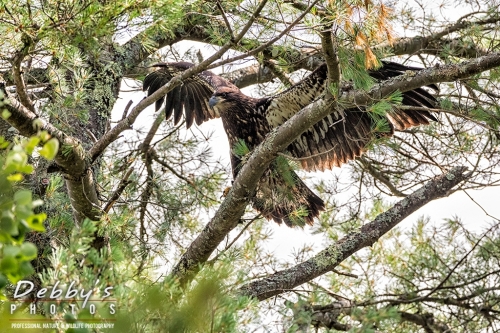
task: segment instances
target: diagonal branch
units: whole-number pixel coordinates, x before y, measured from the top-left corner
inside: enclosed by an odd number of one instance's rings
[[[261,300],[277,295],[313,279],[332,270],[354,253],[365,247],[373,245],[377,240],[394,227],[406,217],[432,200],[446,196],[449,190],[470,176],[470,174],[466,174],[466,167],[456,167],[447,173],[435,178],[416,191],[397,203],[389,210],[381,214],[373,221],[365,225],[356,231],[348,234],[337,242],[322,251],[310,259],[291,268],[278,272],[263,279],[249,283],[240,288],[240,293]]]
[[[212,253],[224,238],[237,224],[239,219],[243,214],[248,201],[252,196],[258,182],[264,171],[279,153],[286,149],[293,140],[306,130],[328,115],[335,106],[334,104],[326,104],[324,100],[320,99],[302,110],[291,118],[281,126],[270,132],[262,144],[256,147],[247,161],[240,171],[231,190],[214,216],[199,235],[191,244],[173,270],[171,274],[177,278],[181,284],[185,284],[196,275],[202,264],[206,262]],[[347,101],[354,105],[366,105],[381,99],[397,90],[404,92],[429,84],[458,79],[482,72],[500,65],[500,53],[495,53],[490,55],[459,64],[445,66],[423,70],[417,74],[401,76],[374,86],[370,91],[353,91],[346,94]]]
[[[419,36],[408,38],[402,38],[391,45],[388,42],[376,47],[379,49],[391,48],[394,55],[415,54],[423,52],[434,54],[441,53],[445,44],[451,51],[451,53],[458,54],[465,57],[472,57],[487,54],[487,51],[479,46],[474,47],[469,45],[470,49],[464,49],[462,38],[452,39],[446,39],[444,37],[471,27],[471,26],[478,25],[497,24],[500,20],[498,16],[485,17],[486,18],[471,22],[472,21],[459,20],[453,24],[435,33],[425,36]]]
[[[240,32],[234,39],[229,41],[211,56],[197,65],[192,67],[185,71],[174,77],[165,85],[143,100],[134,107],[130,113],[130,115],[123,119],[112,129],[103,135],[95,145],[90,149],[89,154],[91,161],[95,161],[102,153],[106,147],[110,145],[122,132],[130,128],[142,111],[148,106],[155,102],[177,86],[179,85],[186,79],[201,72],[206,69],[215,61],[219,59],[232,47],[241,41],[252,25],[258,15],[267,3],[267,0],[261,2],[252,16]]]
[[[17,94],[21,103],[32,112],[36,113],[33,103],[27,93],[22,71],[21,66],[24,59],[28,54],[34,43],[33,39],[24,33],[22,36],[23,46],[15,55],[12,60],[12,74],[16,88]]]

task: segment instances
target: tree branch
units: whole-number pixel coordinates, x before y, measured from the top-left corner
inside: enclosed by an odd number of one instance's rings
[[[80,143],[76,138],[67,135],[45,120],[34,113],[8,94],[5,88],[5,84],[0,81],[0,91],[3,93],[7,110],[12,114],[6,121],[20,132],[20,134],[26,137],[35,136],[40,129],[46,131],[52,136],[59,140],[59,150],[55,158],[55,162],[62,168],[69,195],[74,212],[76,221],[82,221],[86,217],[94,221],[99,220],[100,214],[100,205],[95,188],[94,180],[90,168],[90,164],[86,158],[86,154]],[[39,125],[35,128],[35,123]]]
[[[221,74],[221,76],[229,81],[239,88],[241,89],[255,84],[268,82],[275,78],[273,71],[269,67],[258,64],[254,64],[243,68],[237,69],[233,71]]]
[[[398,190],[384,174],[378,171],[376,167],[375,167],[368,161],[362,156],[358,159],[358,160],[363,168],[371,175],[372,175],[374,179],[378,180],[385,185],[386,185],[393,195],[401,197],[405,197],[407,195],[406,194]]]
[[[36,113],[33,103],[27,93],[26,87],[21,69],[21,66],[24,59],[28,54],[34,43],[31,37],[23,33],[22,36],[23,45],[21,50],[17,51],[15,55],[12,60],[12,74],[16,88],[17,94],[22,105],[29,109],[31,112]]]
[[[480,47],[470,45],[469,48],[464,48],[462,38],[450,39],[442,38],[448,35],[452,34],[470,27],[474,25],[479,25],[494,24],[500,21],[499,16],[491,16],[491,17],[480,20],[474,22],[459,20],[455,23],[433,34],[426,36],[419,36],[408,38],[402,38],[391,45],[387,43],[377,46],[377,48],[384,49],[391,48],[394,55],[425,53],[436,54],[441,53],[445,46],[451,50],[451,53],[466,57],[473,57],[487,55],[487,50]]]
[[[264,142],[254,149],[246,164],[242,168],[237,177],[231,190],[214,216],[195,240],[190,245],[173,270],[171,274],[178,278],[181,284],[187,283],[197,272],[202,264],[207,261],[210,255],[224,238],[237,224],[239,219],[243,214],[247,203],[254,193],[256,185],[265,170],[276,156],[285,149],[296,137],[328,115],[335,105],[326,103],[321,99],[306,107],[282,125],[270,132]],[[403,75],[376,85],[369,91],[352,91],[346,94],[346,99],[354,105],[366,105],[381,99],[397,90],[404,92],[426,85],[466,77],[500,65],[500,52],[459,64],[426,69],[413,76]]]
[[[435,319],[432,313],[416,314],[411,313],[402,311],[399,311],[402,320],[408,321],[418,325],[424,329],[426,333],[452,333],[451,329],[446,324]]]
[[[211,56],[197,65],[192,67],[185,71],[174,77],[165,85],[143,100],[135,106],[127,117],[123,119],[112,129],[103,135],[94,145],[90,150],[89,154],[91,161],[95,161],[102,153],[106,147],[110,145],[124,130],[130,129],[132,125],[143,110],[148,106],[152,104],[180,84],[187,78],[197,74],[206,69],[215,61],[221,58],[223,54],[242,39],[251,27],[257,16],[264,7],[267,1],[261,1],[261,2],[250,19],[236,37],[228,42]]]
[[[341,76],[338,55],[337,57],[336,47],[334,43],[332,34],[331,27],[327,27],[324,31],[321,32],[321,41],[324,55],[328,70],[328,79],[327,88],[335,87],[336,92],[334,93],[337,97],[340,86],[340,80]],[[327,94],[329,97],[333,97],[331,92],[328,88]]]
[[[449,190],[470,176],[466,171],[466,167],[456,167],[447,173],[437,177],[427,183],[421,188],[397,203],[386,212],[381,214],[373,221],[365,225],[358,230],[350,233],[334,244],[328,247],[310,259],[291,268],[278,272],[263,279],[252,282],[240,288],[241,294],[263,300],[281,293],[313,279],[332,270],[354,253],[365,247],[370,246],[386,233],[393,228],[406,217],[432,200],[446,196]]]
[[[500,67],[500,52],[496,52],[488,55],[453,65],[445,65],[433,67],[421,70],[417,73],[409,72],[405,74],[375,85],[368,92],[356,91],[350,91],[344,95],[345,100],[350,102],[352,106],[363,105],[367,105],[383,98],[398,90],[404,92],[432,84],[442,82],[449,82],[468,77],[496,67]]]

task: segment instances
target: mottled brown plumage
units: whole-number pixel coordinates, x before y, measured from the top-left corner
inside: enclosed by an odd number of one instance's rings
[[[252,149],[264,140],[266,135],[323,94],[327,78],[327,68],[325,64],[320,66],[302,81],[281,93],[271,97],[255,98],[246,96],[233,84],[209,71],[204,71],[184,81],[182,85],[178,86],[156,102],[156,111],[165,103],[166,115],[167,120],[173,115],[175,124],[179,122],[183,113],[188,128],[195,122],[199,125],[205,121],[217,117],[221,117],[231,148],[241,139]],[[340,165],[361,155],[370,141],[378,134],[373,131],[374,119],[361,107],[342,110],[336,110],[302,134],[286,150],[293,157],[298,159],[304,169],[309,171],[330,169]],[[307,214],[301,218],[310,225],[324,208],[324,202],[305,185],[295,173],[291,170],[291,181],[278,172],[278,166],[275,161],[265,172],[258,185],[256,194],[252,201],[254,207],[266,217],[279,223],[284,222],[290,226],[301,224],[296,217],[297,211],[306,209]],[[428,124],[430,120],[437,120],[427,111],[422,111],[420,107],[434,107],[435,98],[422,88],[403,93],[403,104],[407,106],[416,106],[417,110],[393,108],[387,114],[390,131],[383,136],[391,135],[395,129],[401,130],[422,124]],[[190,62],[156,64],[160,69],[148,75],[144,80],[143,89],[148,91],[148,95],[152,94],[177,74],[193,66]],[[406,71],[419,69],[393,63],[385,63],[380,69],[368,72],[372,77],[379,81],[400,75]],[[241,165],[241,158],[231,153],[233,175],[235,178]]]

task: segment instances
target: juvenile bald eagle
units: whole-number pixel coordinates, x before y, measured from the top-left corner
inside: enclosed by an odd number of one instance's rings
[[[327,65],[322,64],[301,82],[274,96],[261,98],[246,97],[234,84],[207,70],[183,81],[182,85],[178,86],[156,102],[156,111],[165,103],[166,120],[173,115],[175,124],[179,122],[183,113],[188,128],[195,122],[199,125],[212,118],[221,117],[231,148],[242,139],[250,150],[260,144],[272,129],[279,126],[324,93],[327,80]],[[339,166],[361,155],[369,141],[377,135],[374,130],[374,120],[363,107],[336,110],[298,137],[287,149],[287,153],[300,161],[303,169],[309,171],[330,169],[334,166]],[[259,182],[251,205],[265,217],[279,223],[284,222],[289,226],[306,223],[311,224],[324,208],[324,201],[307,187],[293,171],[286,178],[276,162],[267,169]],[[383,135],[391,135],[395,129],[401,130],[423,124],[429,124],[429,120],[436,120],[434,116],[420,107],[434,107],[435,98],[422,88],[403,93],[402,105],[417,106],[417,110],[393,108],[386,114],[390,130]],[[160,69],[151,73],[144,79],[143,88],[150,95],[167,83],[172,77],[194,65],[186,62],[155,64]],[[369,73],[374,79],[381,81],[397,76],[409,70],[419,69],[385,61],[382,67]],[[233,177],[237,175],[242,158],[232,151],[231,158]]]

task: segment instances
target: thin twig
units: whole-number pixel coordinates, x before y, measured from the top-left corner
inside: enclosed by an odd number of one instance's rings
[[[253,218],[247,223],[233,240],[220,252],[212,259],[206,262],[210,265],[216,262],[221,255],[225,253],[228,249],[232,247],[236,241],[240,238],[249,226],[258,219],[262,217],[261,214],[259,214]]]
[[[131,183],[128,179],[134,169],[135,168],[131,167],[127,171],[114,192],[113,193],[108,202],[105,206],[103,210],[107,214],[114,204],[119,198],[125,189],[127,185]]]
[[[133,102],[134,101],[130,100],[129,101],[126,106],[122,115],[121,120],[124,120],[126,117],[131,106]]]
[[[220,1],[216,0],[216,4],[220,11],[229,33],[231,37],[231,40],[234,40],[234,34],[228,19],[226,14],[221,4],[220,5]]]
[[[474,199],[472,197],[465,189],[464,192],[480,209],[489,217],[492,218],[497,221],[500,222],[500,219],[491,215]]]

